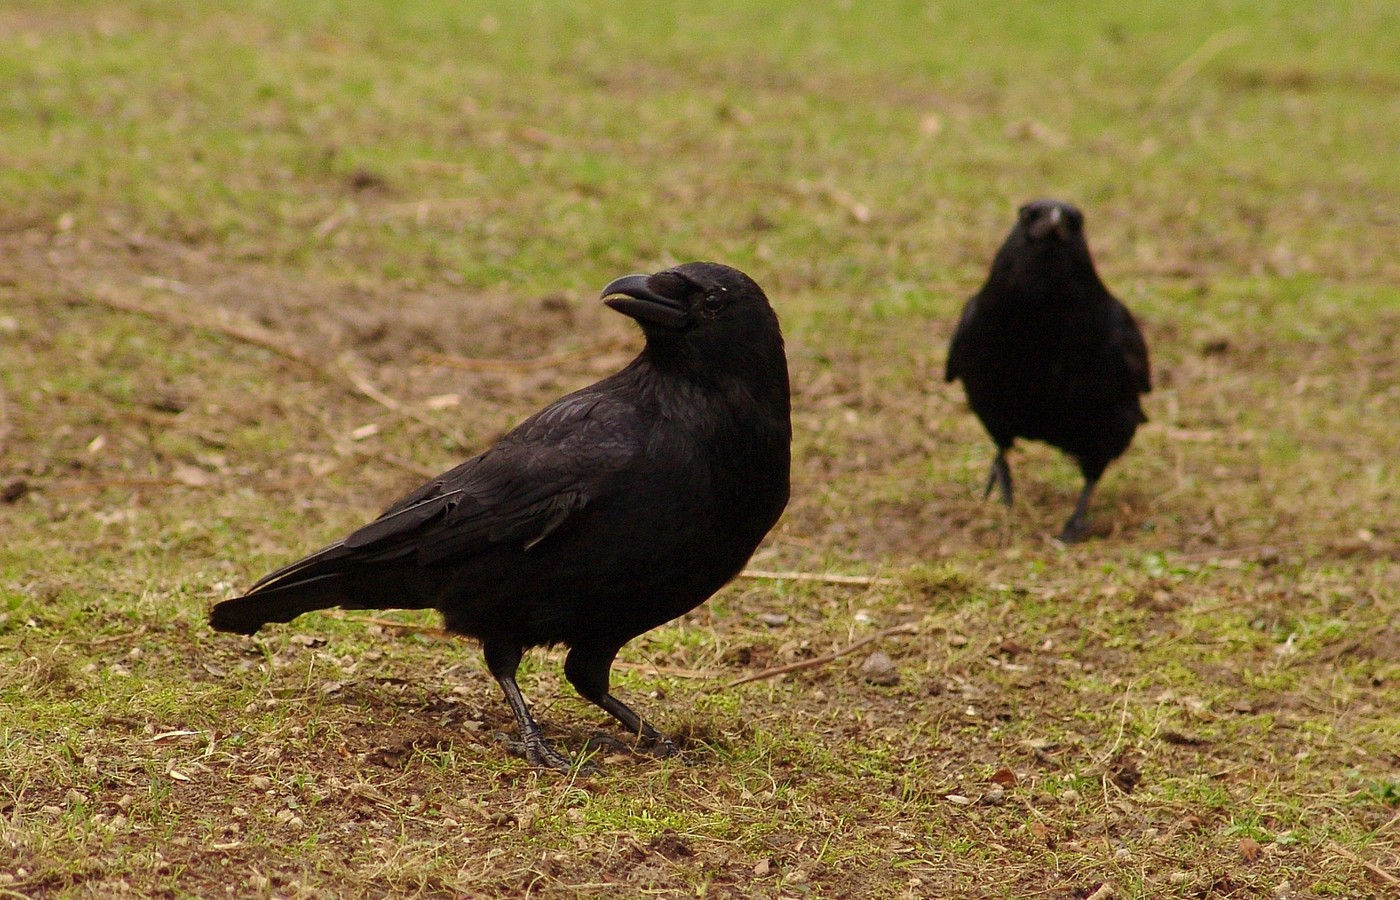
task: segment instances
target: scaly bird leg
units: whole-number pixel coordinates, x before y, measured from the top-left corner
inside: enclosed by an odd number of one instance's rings
[[[1012,477],[1006,457],[1008,449],[999,447],[998,452],[990,468],[988,479],[984,492],[984,499],[989,497],[994,486],[999,488],[1001,502],[1008,507],[1012,506],[1013,496]]]
[[[1088,518],[1088,507],[1098,479],[1087,479],[1071,515],[1065,524],[1058,538],[1062,542],[1067,544],[1082,541],[1088,534],[1089,525]]]
[[[548,768],[569,771],[572,767],[571,760],[552,747],[544,737],[542,730],[532,715],[516,682],[515,676],[522,654],[521,648],[488,644],[483,647],[488,668],[499,684],[516,719],[525,757],[531,764],[541,768]]]
[[[565,660],[565,675],[581,696],[608,712],[631,733],[650,744],[655,754],[662,757],[676,756],[679,752],[672,741],[656,729],[609,691],[610,668],[617,649],[602,651],[592,648],[586,651],[575,646]]]

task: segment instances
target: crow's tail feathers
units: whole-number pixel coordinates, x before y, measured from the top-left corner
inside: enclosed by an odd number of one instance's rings
[[[210,624],[215,630],[251,635],[267,622],[288,622],[305,612],[341,605],[347,601],[344,576],[340,574],[327,574],[304,580],[277,583],[256,589],[248,595],[224,601],[214,607],[210,616]]]
[[[356,552],[339,542],[268,575],[252,586],[247,595],[218,603],[212,610],[209,623],[215,630],[252,635],[268,622],[288,622],[306,612],[332,607],[355,609],[386,608],[422,608],[433,605],[414,586],[414,567],[394,564],[393,560],[375,559],[373,565],[361,565]]]

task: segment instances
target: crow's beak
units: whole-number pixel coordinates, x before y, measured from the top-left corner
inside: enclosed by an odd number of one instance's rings
[[[1037,219],[1032,223],[1029,230],[1032,238],[1036,240],[1041,240],[1053,232],[1062,240],[1066,240],[1068,236],[1068,231],[1061,208],[1053,205],[1047,215]]]
[[[650,275],[635,274],[618,278],[607,285],[600,294],[604,303],[613,309],[631,317],[643,324],[653,324],[674,329],[682,329],[689,321],[689,315],[680,301],[658,294],[649,288]]]

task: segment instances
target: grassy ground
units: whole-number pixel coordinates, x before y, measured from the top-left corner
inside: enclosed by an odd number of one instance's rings
[[[155,895],[1110,897],[1385,897],[1400,891],[1400,453],[1400,15],[1392,3],[790,4],[746,2],[548,4],[7,1],[0,12],[0,897]],[[426,616],[314,615],[250,641],[209,631],[209,605],[359,523],[420,478],[449,466],[545,402],[620,365],[639,343],[634,327],[595,302],[607,279],[695,257],[738,264],[768,288],[788,334],[795,393],[795,500],[753,564],[756,569],[877,576],[867,584],[742,578],[693,614],[626,648],[618,688],[685,746],[680,761],[613,753],[594,777],[535,773],[500,746],[511,719],[474,648],[432,634]],[[1049,541],[1078,490],[1073,467],[1045,448],[1027,446],[1013,461],[1022,493],[1012,514],[979,499],[991,445],[940,372],[949,329],[1022,201],[1045,194],[1081,203],[1103,276],[1143,321],[1156,365],[1149,424],[1101,485],[1095,540],[1067,549]],[[576,753],[605,723],[563,684],[556,653],[530,660],[522,683],[559,746]],[[730,687],[741,676],[828,653],[903,624],[855,653],[782,677]],[[875,649],[892,657],[898,684],[870,684],[860,667]]]

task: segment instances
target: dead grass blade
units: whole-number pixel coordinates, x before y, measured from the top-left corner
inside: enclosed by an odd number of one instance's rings
[[[323,614],[332,618],[395,629],[405,632],[420,634],[447,639],[450,634],[444,629],[438,626],[424,625],[371,616],[348,615],[338,610],[323,610]]]
[[[1162,103],[1194,77],[1220,52],[1248,41],[1250,35],[1249,30],[1243,27],[1237,27],[1220,31],[1212,35],[1195,51],[1188,56],[1171,71],[1163,80],[1156,93],[1156,102]]]
[[[5,393],[2,386],[0,388],[0,454],[4,453],[7,439],[11,429],[8,413]]]
[[[346,358],[338,360],[338,367],[343,376],[358,392],[391,410],[414,420],[454,442],[457,447],[465,449],[469,446],[469,442],[465,436],[456,430],[442,425],[407,405],[395,400],[377,389],[367,379],[350,369]]]

